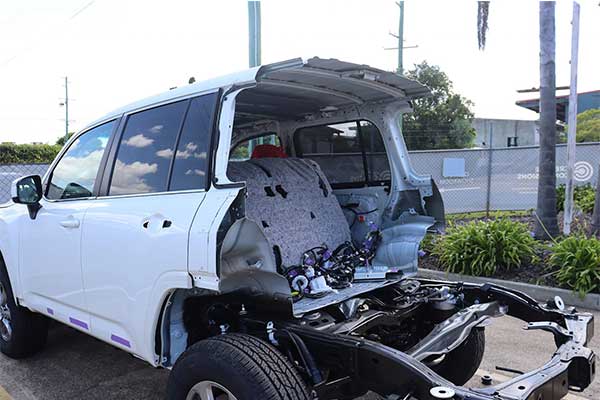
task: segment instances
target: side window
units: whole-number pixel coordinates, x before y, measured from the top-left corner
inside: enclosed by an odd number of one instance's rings
[[[82,198],[92,196],[94,186],[101,161],[111,134],[114,127],[115,121],[112,121],[87,131],[83,134],[72,143],[57,164],[52,173],[47,189],[46,197],[53,200],[62,199]]]
[[[299,129],[295,134],[296,146],[296,152],[302,157],[312,159],[318,163],[331,184],[356,183],[362,183],[366,181],[358,127],[356,122],[342,123],[303,128]]]
[[[281,146],[280,140],[278,136],[274,134],[266,134],[259,137],[254,138],[246,140],[236,145],[233,149],[230,156],[230,161],[244,161],[250,159],[253,151],[256,146],[264,144],[269,144],[277,146]]]
[[[215,110],[215,105],[218,95],[215,93],[192,99],[177,148],[173,168],[169,190],[179,190],[198,189],[206,187],[206,176],[208,168],[208,162],[207,155],[209,151]]]
[[[119,144],[109,191],[110,195],[149,193],[166,191],[170,166],[173,158],[177,138],[189,101],[186,100],[139,112],[128,117],[124,131]]]
[[[366,120],[341,123],[302,128],[297,131],[294,136],[297,155],[301,157],[310,158],[318,163],[332,185],[349,184],[379,184],[390,179],[390,168],[381,135],[376,126]]]
[[[363,139],[366,160],[370,183],[390,181],[391,177],[390,167],[382,136],[376,126],[369,122],[365,121],[360,121],[359,124],[360,132]]]

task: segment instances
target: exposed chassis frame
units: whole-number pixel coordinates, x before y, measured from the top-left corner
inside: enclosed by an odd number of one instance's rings
[[[564,310],[540,304],[525,294],[492,284],[476,284],[418,279],[422,284],[443,285],[456,288],[461,287],[467,301],[471,304],[496,303],[505,308],[502,312],[527,322],[525,329],[540,329],[553,333],[558,348],[549,361],[538,369],[525,373],[499,385],[473,389],[454,385],[437,374],[420,361],[413,351],[402,352],[373,341],[347,335],[332,334],[293,324],[286,325],[286,329],[301,337],[319,365],[341,370],[346,375],[316,386],[315,389],[320,399],[335,398],[347,385],[353,385],[355,390],[372,390],[382,395],[397,395],[399,399],[415,398],[421,400],[448,398],[459,400],[557,400],[563,398],[569,390],[582,391],[591,383],[595,374],[595,353],[585,346],[593,335],[593,315]],[[474,325],[472,321],[482,316],[475,316],[464,322],[462,331],[455,326],[447,332],[438,332],[441,336],[445,333],[455,337],[469,331]],[[490,310],[487,316],[496,316]],[[444,397],[449,394],[453,397]]]

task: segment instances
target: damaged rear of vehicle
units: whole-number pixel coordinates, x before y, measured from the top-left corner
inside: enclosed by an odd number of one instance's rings
[[[431,177],[417,174],[412,168],[398,121],[403,113],[410,112],[412,99],[428,95],[428,88],[397,75],[363,65],[315,58],[305,61],[298,59],[257,68],[253,80],[224,87],[221,93],[221,109],[212,154],[212,193],[221,202],[215,223],[219,225],[206,238],[214,251],[213,264],[196,268],[191,258],[189,271],[194,279],[194,289],[173,291],[163,310],[159,335],[161,365],[173,368],[168,390],[172,398],[263,398],[300,399],[353,398],[370,391],[400,399],[519,399],[552,400],[563,398],[569,390],[583,390],[594,380],[595,354],[585,346],[593,335],[593,317],[553,302],[542,306],[522,293],[496,286],[416,279],[419,243],[427,232],[444,230],[444,210],[441,195]],[[553,333],[558,349],[546,365],[502,384],[479,389],[461,387],[473,376],[481,361],[485,344],[485,325],[506,314],[526,321],[526,329],[541,329]],[[196,238],[192,227],[190,249]]]

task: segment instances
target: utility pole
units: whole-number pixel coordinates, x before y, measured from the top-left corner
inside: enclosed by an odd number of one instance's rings
[[[573,217],[574,173],[574,169],[576,154],[576,135],[577,113],[577,81],[578,59],[579,25],[580,5],[574,0],[573,5],[571,56],[570,93],[568,111],[568,134],[567,157],[567,178],[565,194],[563,233],[568,236],[571,232],[571,225]]]
[[[65,133],[64,138],[65,144],[69,137],[69,106],[68,85],[68,77],[65,76],[64,79],[65,97],[63,101],[64,102],[59,103],[60,106],[64,106],[65,108]]]
[[[417,48],[419,45],[407,46],[403,45],[404,41],[403,36],[404,38],[404,1],[395,2],[399,8],[400,13],[399,15],[399,19],[398,34],[390,32],[389,35],[397,39],[398,43],[397,47],[384,47],[384,50],[398,50],[397,74],[403,75],[404,68],[403,67],[403,50],[410,48]]]
[[[249,0],[248,3],[249,31],[249,66],[252,68],[261,65],[261,21],[260,0]]]
[[[248,0],[248,14],[249,36],[249,66],[252,68],[261,65],[261,9],[259,0]],[[255,146],[263,143],[263,138],[253,139],[248,142],[248,148],[249,156],[251,155]]]
[[[399,19],[398,40],[398,74],[403,75],[403,50],[404,42],[403,38],[404,24],[404,1],[402,0],[397,3],[400,13]]]

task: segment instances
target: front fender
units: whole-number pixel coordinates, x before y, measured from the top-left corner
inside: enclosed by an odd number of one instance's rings
[[[13,293],[17,302],[21,292],[21,286],[19,270],[19,239],[20,223],[21,219],[28,216],[26,207],[10,204],[0,208],[0,256],[6,268],[10,281]]]

